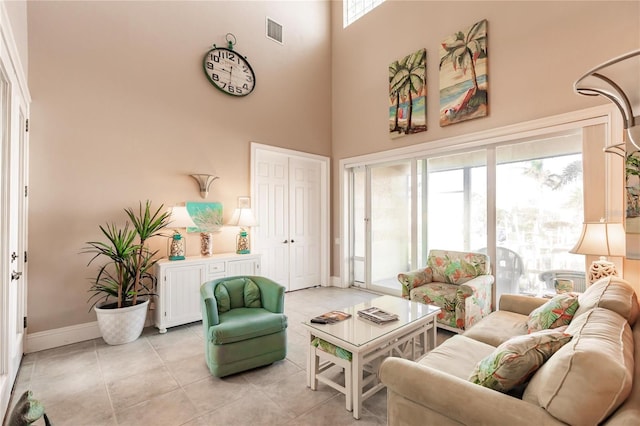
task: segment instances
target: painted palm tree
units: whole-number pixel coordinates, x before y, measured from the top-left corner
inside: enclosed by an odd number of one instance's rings
[[[451,108],[447,108],[444,112],[450,120],[459,117],[463,117],[475,111],[482,105],[487,105],[487,91],[479,88],[476,66],[478,59],[487,55],[487,21],[483,20],[474,24],[465,32],[461,31],[457,32],[453,37],[446,40],[441,45],[444,51],[441,55],[439,68],[442,71],[444,65],[451,61],[454,73],[461,69],[465,76],[470,69],[471,75],[472,88],[468,89],[458,104]]]
[[[474,88],[474,92],[479,89],[477,80],[477,76],[475,66],[478,58],[487,54],[487,33],[486,28],[487,24],[487,20],[483,20],[471,26],[466,34],[460,31],[455,34],[455,39],[449,43],[442,43],[442,46],[446,53],[440,60],[440,70],[446,62],[451,62],[454,70],[462,69],[465,74],[467,70],[471,70],[471,77]]]
[[[412,54],[407,56],[399,61],[393,62],[389,67],[389,90],[391,103],[395,100],[396,109],[395,116],[395,127],[390,131],[400,131],[398,123],[398,112],[400,104],[400,98],[408,99],[407,127],[404,133],[409,133],[412,128],[413,98],[413,94],[418,94],[424,89],[425,83],[426,53],[426,49],[422,49]]]

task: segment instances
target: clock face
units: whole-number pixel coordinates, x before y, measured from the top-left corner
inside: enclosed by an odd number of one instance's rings
[[[204,58],[204,70],[210,82],[221,91],[233,96],[245,96],[252,92],[255,87],[255,75],[251,67],[244,57],[232,50],[225,48],[214,48],[207,52]]]

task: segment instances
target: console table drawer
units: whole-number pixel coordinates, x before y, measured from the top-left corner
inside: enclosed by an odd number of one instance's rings
[[[214,262],[216,263],[212,263],[208,264],[208,274],[217,274],[225,272],[225,262]]]

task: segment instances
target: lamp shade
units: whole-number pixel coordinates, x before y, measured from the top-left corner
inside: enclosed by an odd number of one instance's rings
[[[170,217],[170,221],[166,228],[178,228],[197,227],[188,212],[186,206],[174,206],[169,209]]]
[[[232,226],[247,227],[256,226],[257,222],[250,208],[236,208],[228,224]]]
[[[624,228],[622,223],[609,223],[602,221],[598,222],[585,222],[583,225],[583,230],[578,242],[570,252],[578,254],[601,256],[626,256],[625,243],[626,237]]]

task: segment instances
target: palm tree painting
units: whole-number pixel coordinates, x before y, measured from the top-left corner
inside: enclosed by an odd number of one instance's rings
[[[392,62],[389,66],[389,129],[391,136],[427,131],[426,118],[426,49],[421,49],[399,60]]]
[[[439,66],[440,88],[440,123],[442,127],[462,121],[487,116],[487,20],[483,20],[474,24],[465,31],[459,31],[444,40],[439,50],[440,62]]]

